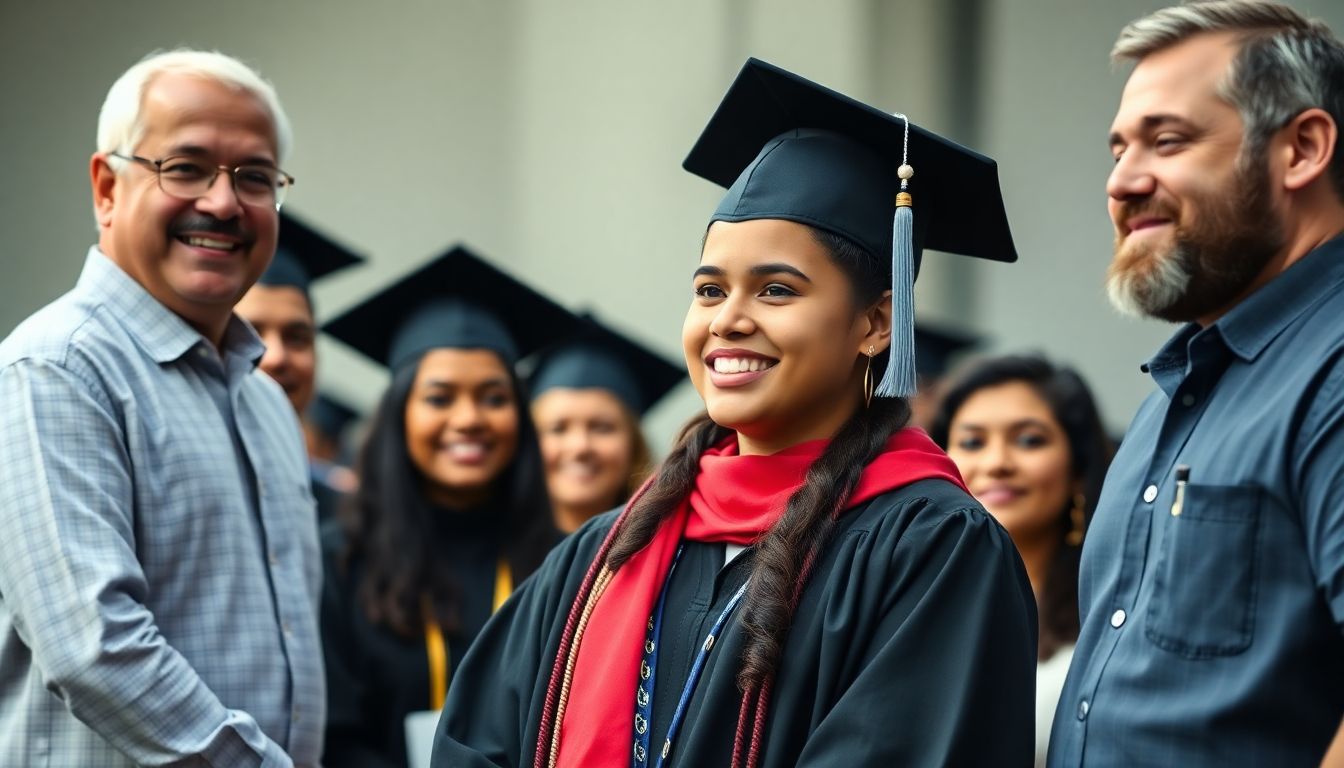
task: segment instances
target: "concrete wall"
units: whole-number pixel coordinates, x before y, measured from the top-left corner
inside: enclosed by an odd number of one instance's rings
[[[319,320],[461,239],[574,308],[589,308],[674,357],[703,226],[721,191],[679,170],[681,161],[746,55],[757,55],[972,145],[997,158],[1022,262],[1008,266],[954,258],[929,258],[918,289],[920,315],[989,333],[995,350],[1036,348],[1077,364],[1097,388],[1109,422],[1121,428],[1151,383],[1136,368],[1171,329],[1119,319],[1105,304],[1101,284],[1111,245],[1102,185],[1110,163],[1104,139],[1124,77],[1110,70],[1106,52],[1120,25],[1159,3],[1061,0],[682,0],[662,3],[613,0],[405,0],[389,3],[240,0],[226,7],[199,2],[66,0],[43,3],[0,3],[0,140],[5,162],[0,188],[0,224],[7,250],[0,259],[0,334],[69,287],[94,236],[87,172],[98,108],[112,79],[150,49],[180,45],[219,48],[251,62],[275,83],[296,127],[296,147],[287,168],[298,180],[289,208],[372,259],[369,265],[317,286]],[[326,385],[363,403],[374,401],[383,373],[330,340],[322,340],[321,377]],[[651,440],[660,450],[699,400],[687,385],[651,415]],[[1304,0],[1298,4],[1344,30],[1344,8],[1327,0]]]

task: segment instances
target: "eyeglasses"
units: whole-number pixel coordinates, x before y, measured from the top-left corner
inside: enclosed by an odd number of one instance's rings
[[[187,156],[175,156],[157,160],[113,152],[108,155],[128,161],[137,162],[155,171],[160,189],[169,195],[183,200],[195,200],[208,194],[220,172],[228,172],[235,193],[240,202],[253,205],[273,205],[278,212],[295,179],[280,169],[267,165],[249,164],[232,167],[221,165],[211,165],[198,158]]]

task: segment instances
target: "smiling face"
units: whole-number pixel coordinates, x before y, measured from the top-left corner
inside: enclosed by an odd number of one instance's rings
[[[612,508],[621,500],[632,471],[636,434],[632,417],[619,400],[607,390],[554,388],[546,391],[534,400],[531,410],[537,427],[549,494],[557,511],[569,510],[578,521]]]
[[[1080,491],[1080,482],[1073,477],[1068,438],[1044,399],[1027,382],[1015,381],[982,388],[967,398],[953,416],[949,429],[947,453],[959,467],[970,491],[1021,546],[1022,541],[1057,538],[1068,521],[1064,518],[1073,496]]]
[[[738,432],[741,453],[772,453],[804,441],[831,437],[862,403],[861,385],[868,346],[882,352],[889,343],[889,319],[880,300],[874,308],[856,308],[850,281],[807,226],[790,221],[763,219],[732,223],[715,221],[709,228],[700,265],[694,275],[694,297],[683,327],[683,348],[690,377],[714,422]]]
[[[126,162],[120,173],[113,173],[109,156],[99,153],[91,161],[95,209],[100,228],[99,248],[159,301],[213,341],[221,337],[232,308],[265,269],[274,254],[279,216],[273,205],[247,205],[237,199],[228,174],[221,172],[206,195],[193,201],[175,198],[160,190],[154,169],[138,162]],[[208,165],[235,166],[246,163],[277,165],[276,131],[269,112],[256,96],[203,77],[167,72],[154,78],[144,90],[140,118],[144,128],[143,138],[129,153],[152,160],[182,155]]]
[[[313,396],[316,358],[315,347],[316,328],[308,299],[300,289],[290,286],[257,284],[253,286],[236,306],[235,312],[253,326],[265,344],[266,350],[259,364],[260,368],[280,385],[298,413],[303,414]]]
[[[1210,321],[1244,295],[1284,243],[1264,159],[1243,157],[1243,123],[1237,110],[1217,93],[1238,47],[1231,34],[1202,34],[1141,59],[1126,84],[1109,142],[1116,163],[1107,183],[1108,207],[1115,229],[1115,256],[1108,273],[1108,291],[1114,304],[1124,312],[1175,321]]]
[[[507,368],[495,352],[484,350],[436,349],[423,355],[405,407],[405,427],[408,455],[425,480],[427,495],[437,504],[459,509],[477,505],[490,498],[492,483],[504,472],[517,453],[519,425],[517,396]]]

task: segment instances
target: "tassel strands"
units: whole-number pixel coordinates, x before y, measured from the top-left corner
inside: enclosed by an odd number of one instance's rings
[[[878,397],[910,397],[916,393],[917,385],[915,364],[913,294],[914,271],[912,195],[908,192],[909,180],[914,176],[914,169],[908,164],[909,122],[905,115],[897,113],[896,117],[902,119],[905,124],[901,166],[897,169],[901,190],[896,196],[892,243],[892,331],[890,360],[884,375],[875,392]]]

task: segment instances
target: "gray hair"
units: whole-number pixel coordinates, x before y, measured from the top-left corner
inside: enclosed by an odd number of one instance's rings
[[[1201,33],[1242,32],[1241,45],[1217,94],[1239,111],[1246,129],[1241,163],[1259,162],[1272,135],[1306,109],[1321,108],[1333,118],[1339,131],[1329,173],[1337,195],[1344,198],[1344,45],[1322,21],[1306,18],[1288,6],[1253,0],[1207,0],[1163,9],[1128,24],[1121,32],[1110,54],[1113,62],[1136,61]]]
[[[209,79],[251,94],[259,100],[270,114],[276,133],[277,163],[283,163],[293,141],[290,124],[273,87],[255,71],[237,59],[221,53],[186,49],[151,53],[120,76],[110,89],[100,111],[96,139],[97,151],[131,154],[146,132],[141,113],[144,92],[157,76],[167,73],[182,73]]]

